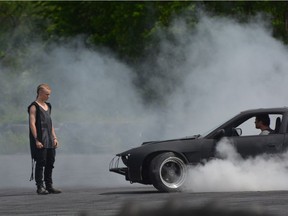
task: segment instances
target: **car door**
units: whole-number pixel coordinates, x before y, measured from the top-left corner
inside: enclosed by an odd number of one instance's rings
[[[284,138],[285,138],[283,133],[280,133],[281,121],[283,119],[283,115],[280,113],[269,113],[270,123],[270,128],[274,129],[270,134],[266,135],[260,135],[261,130],[256,127],[255,117],[251,116],[244,121],[240,125],[236,126],[241,129],[241,136],[232,136],[231,138],[237,150],[242,156],[246,157],[250,156],[254,156],[265,153],[277,153],[282,151],[283,149]]]
[[[254,156],[265,153],[278,153],[282,151],[284,139],[284,134],[271,134],[267,135],[257,135],[247,136],[231,137],[232,142],[235,146],[237,150],[243,157]]]

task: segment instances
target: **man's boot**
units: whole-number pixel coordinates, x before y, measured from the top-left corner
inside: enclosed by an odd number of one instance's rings
[[[46,184],[46,189],[48,193],[54,194],[58,194],[63,192],[62,191],[58,189],[54,188],[52,184],[48,184],[47,186]]]
[[[47,190],[45,189],[43,185],[37,185],[37,194],[40,195],[45,195],[49,194]]]

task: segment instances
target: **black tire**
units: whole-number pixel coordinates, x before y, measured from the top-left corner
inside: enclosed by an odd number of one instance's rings
[[[153,186],[157,189],[162,192],[176,192],[181,191],[181,189],[186,179],[187,175],[187,167],[183,160],[172,152],[167,152],[156,156],[156,157],[152,159],[150,166],[150,176]]]

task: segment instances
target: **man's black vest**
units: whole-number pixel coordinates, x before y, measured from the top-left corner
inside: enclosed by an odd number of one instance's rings
[[[41,143],[42,141],[42,129],[41,125],[40,108],[38,104],[35,101],[29,105],[28,109],[28,113],[30,113],[30,109],[33,104],[36,108],[36,124],[37,134],[37,138]],[[30,125],[30,121],[29,123],[29,130],[30,146],[31,156],[35,161],[36,147],[36,142],[35,138],[32,133],[31,130]],[[50,115],[51,113],[51,108],[52,110],[51,104],[46,102],[47,106],[48,104]]]

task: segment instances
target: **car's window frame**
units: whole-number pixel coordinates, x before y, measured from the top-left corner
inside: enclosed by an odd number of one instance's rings
[[[209,131],[211,132],[206,135],[201,136],[210,139],[210,138],[214,139],[214,137],[218,134],[216,133],[222,129],[225,129],[230,128],[231,130],[234,126],[234,128],[251,118],[255,117],[257,115],[261,114],[278,115],[282,115],[282,119],[281,128],[283,128],[283,124],[285,125],[287,121],[287,112],[282,112],[269,111],[265,111],[261,112],[249,113],[245,114],[241,113],[235,116],[214,129],[215,130]],[[287,134],[288,132],[288,125],[287,123],[286,132]],[[280,134],[282,130],[280,128]]]

